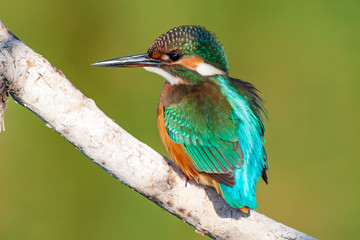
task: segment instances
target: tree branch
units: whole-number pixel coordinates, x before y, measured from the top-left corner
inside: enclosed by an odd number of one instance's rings
[[[15,101],[27,108],[44,121],[46,125],[52,128],[71,143],[91,160],[120,181],[187,223],[195,227],[196,231],[216,239],[316,239],[303,233],[288,227],[254,211],[247,216],[243,215],[238,209],[229,207],[221,197],[213,189],[199,185],[191,181],[185,188],[185,176],[169,161],[153,150],[130,135],[102,112],[95,104],[93,100],[86,97],[68,81],[62,72],[53,66],[45,59],[33,51],[17,38],[0,22],[0,121],[6,105],[5,96],[8,90]]]

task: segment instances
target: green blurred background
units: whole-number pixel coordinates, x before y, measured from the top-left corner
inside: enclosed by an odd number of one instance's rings
[[[270,163],[269,186],[259,182],[257,193],[259,211],[280,222],[321,239],[360,239],[359,147],[359,105],[360,1],[204,1],[129,1],[19,0],[1,2],[0,18],[15,35],[61,70],[85,95],[95,100],[98,106],[126,130],[167,157],[157,132],[156,119],[157,102],[164,82],[160,77],[140,69],[110,69],[91,67],[90,63],[106,59],[145,52],[155,38],[173,27],[186,24],[203,25],[216,34],[225,47],[229,58],[231,75],[252,82],[263,94],[270,119],[266,124],[266,145]],[[195,233],[194,229],[118,182],[90,161],[29,111],[10,100],[6,114],[6,131],[0,134],[0,239],[197,239],[208,239]]]

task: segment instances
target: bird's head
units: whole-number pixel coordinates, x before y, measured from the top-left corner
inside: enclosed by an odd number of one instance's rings
[[[181,26],[172,29],[157,38],[151,45],[147,53],[125,57],[117,58],[92,64],[95,66],[114,67],[143,67],[147,70],[158,74],[162,76],[171,84],[196,84],[202,81],[207,77],[215,75],[223,75],[228,73],[228,64],[225,51],[220,42],[216,40],[215,35],[204,28],[199,26]]]

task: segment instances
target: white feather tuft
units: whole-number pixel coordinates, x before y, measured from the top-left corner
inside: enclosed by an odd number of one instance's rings
[[[197,66],[195,70],[200,74],[203,76],[221,75],[224,75],[225,73],[225,72],[215,67],[210,64],[209,64],[202,62]]]
[[[155,73],[165,78],[166,81],[173,85],[179,84],[184,82],[181,78],[177,77],[174,76],[160,68],[154,67],[144,67],[145,70],[151,72]]]

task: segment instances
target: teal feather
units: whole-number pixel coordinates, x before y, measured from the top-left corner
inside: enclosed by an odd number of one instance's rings
[[[179,103],[167,106],[164,110],[165,125],[171,140],[182,145],[191,158],[195,167],[198,171],[213,174],[217,174],[233,172],[235,179],[235,185],[231,186],[220,182],[219,184],[225,200],[233,207],[247,206],[253,209],[257,207],[255,196],[256,183],[267,166],[266,154],[263,145],[264,127],[260,111],[263,111],[262,103],[251,84],[224,76],[209,77],[207,81],[210,88],[214,88],[217,94],[221,93],[221,99],[216,99],[207,91],[190,91]]]
[[[243,152],[243,157],[244,165],[234,171],[236,184],[230,187],[220,183],[220,187],[222,191],[224,198],[229,204],[230,206],[237,207],[247,206],[253,209],[257,209],[257,205],[255,197],[256,193],[255,191],[257,181],[262,176],[264,169],[268,166],[265,150],[263,146],[263,137],[264,129],[262,119],[259,115],[259,111],[263,108],[256,107],[254,112],[253,106],[250,106],[250,102],[246,101],[232,85],[228,78],[223,76],[218,76],[212,79],[220,85],[222,94],[227,97],[236,114],[240,119],[240,124],[238,132],[239,142]]]
[[[242,151],[238,143],[239,137],[234,134],[238,128],[237,124],[239,120],[234,114],[228,102],[224,99],[221,101],[216,101],[211,95],[199,95],[199,91],[192,91],[177,104],[166,106],[164,110],[165,125],[169,136],[172,141],[183,145],[186,152],[190,155],[197,170],[208,173],[221,173],[228,172],[240,167],[243,163],[242,156]]]

